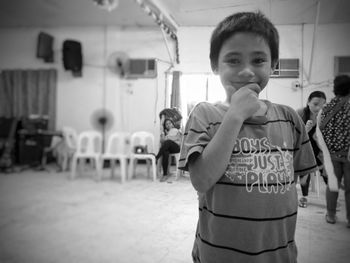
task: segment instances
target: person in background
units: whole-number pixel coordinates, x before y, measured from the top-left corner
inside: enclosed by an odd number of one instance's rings
[[[179,129],[175,128],[175,126],[171,119],[165,119],[163,125],[163,131],[160,138],[161,142],[161,146],[157,155],[156,154],[156,159],[158,162],[158,159],[162,157],[162,164],[163,174],[160,180],[162,182],[166,181],[169,177],[168,173],[169,155],[175,153],[179,153],[180,151],[180,146],[182,135]]]
[[[339,75],[334,80],[334,91],[335,97],[327,104],[326,104],[321,113],[319,127],[331,157],[331,164],[325,162],[324,165],[333,165],[335,175],[337,179],[339,188],[343,178],[344,180],[344,186],[346,210],[347,221],[347,227],[350,228],[350,77],[346,75]],[[326,198],[327,212],[325,217],[327,222],[331,224],[336,224],[336,211],[337,201],[339,193],[330,190],[329,186],[327,186],[326,193]]]
[[[317,167],[312,148],[302,120],[291,107],[259,100],[258,95],[265,88],[278,61],[279,45],[279,37],[276,27],[260,12],[240,12],[227,17],[217,25],[212,34],[210,42],[210,61],[213,72],[219,76],[226,93],[226,102],[218,103],[200,102],[191,112],[186,125],[180,153],[179,168],[183,170],[189,170],[191,182],[198,194],[199,216],[192,254],[193,262],[209,263],[216,262],[293,263],[297,262],[297,252],[295,237],[298,203],[298,198],[294,176],[299,176],[313,172]]]
[[[319,157],[321,151],[317,144],[315,136],[316,128],[316,123],[317,125],[316,118],[318,113],[323,107],[326,102],[326,96],[324,92],[320,91],[313,91],[308,98],[306,107],[297,110],[297,112],[300,116],[305,124],[305,127],[312,145],[314,155],[316,159],[321,175],[323,175],[322,170],[322,159],[320,155]],[[299,206],[304,208],[307,207],[307,200],[309,189],[310,181],[312,174],[309,174],[300,179],[301,185],[302,196],[299,201]]]

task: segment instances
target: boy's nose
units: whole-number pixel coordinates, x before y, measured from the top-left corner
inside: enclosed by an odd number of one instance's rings
[[[246,66],[242,68],[239,73],[239,76],[244,77],[250,77],[255,75],[253,71],[249,66]]]

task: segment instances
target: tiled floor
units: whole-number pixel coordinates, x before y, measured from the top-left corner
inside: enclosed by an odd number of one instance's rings
[[[103,182],[95,183],[90,172],[71,181],[67,177],[67,173],[25,171],[11,174],[0,174],[0,263],[138,263],[190,263],[192,246],[197,217],[197,203],[196,194],[187,177],[171,183],[153,182],[144,175],[144,170],[139,169],[136,178],[123,184],[116,178],[110,179],[106,170]],[[349,262],[350,254],[350,229],[346,228],[344,197],[344,192],[340,196],[340,210],[338,214],[339,222],[335,225],[325,224],[324,185],[322,181],[320,198],[314,193],[310,193],[308,208],[299,208],[299,213],[296,240],[299,250],[298,263],[342,263]]]

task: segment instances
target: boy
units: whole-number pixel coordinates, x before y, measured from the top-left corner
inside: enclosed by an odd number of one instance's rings
[[[192,255],[193,262],[210,263],[236,262],[281,263],[296,262],[297,252],[294,238],[298,203],[294,176],[308,174],[317,168],[308,136],[303,123],[294,110],[289,107],[258,100],[258,95],[265,87],[278,60],[279,38],[277,30],[263,14],[245,12],[231,15],[218,24],[211,37],[210,59],[213,72],[219,75],[226,94],[226,102],[216,104],[200,103],[193,109],[187,122],[181,149],[179,168],[190,172],[191,181],[199,196],[199,217]]]

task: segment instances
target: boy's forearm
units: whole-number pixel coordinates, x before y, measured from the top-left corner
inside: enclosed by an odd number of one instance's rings
[[[240,130],[243,123],[242,119],[234,115],[230,116],[225,116],[219,128],[214,136],[200,155],[193,161],[189,163],[189,169],[193,186],[199,192],[203,193],[207,191],[221,178],[225,171],[229,162],[233,147]]]

